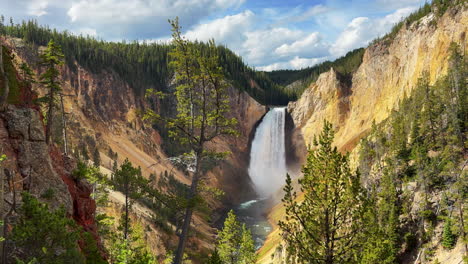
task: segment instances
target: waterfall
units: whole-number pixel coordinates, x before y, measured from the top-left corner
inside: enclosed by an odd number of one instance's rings
[[[273,194],[284,185],[287,171],[285,153],[285,121],[286,107],[279,107],[277,108],[272,108],[264,117],[257,129],[251,146],[250,161],[248,172],[251,179],[254,184],[256,190],[260,196],[266,198]]]

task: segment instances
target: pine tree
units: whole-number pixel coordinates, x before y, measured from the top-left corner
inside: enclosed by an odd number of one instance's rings
[[[123,238],[127,240],[130,226],[129,212],[132,206],[134,201],[139,198],[143,195],[142,191],[146,185],[147,181],[141,174],[141,169],[133,167],[127,158],[119,169],[113,173],[113,183],[116,190],[120,191],[124,194],[125,198],[124,210],[122,218],[121,227],[123,231]]]
[[[4,61],[5,61],[4,57],[6,54],[6,49],[1,43],[0,45],[0,75],[3,81],[3,85],[2,89],[3,91],[1,96],[0,97],[0,111],[5,111],[7,106],[8,101],[9,89],[9,81],[7,73],[5,67],[4,68],[5,64]]]
[[[375,189],[370,192],[371,199],[366,207],[366,214],[364,218],[364,225],[366,233],[364,238],[364,242],[362,256],[360,263],[367,264],[377,263],[388,264],[396,263],[396,258],[398,251],[399,210],[398,194],[396,184],[397,180],[388,167],[384,167],[383,173],[380,185],[378,190]],[[390,161],[386,161],[387,166],[391,167]]]
[[[20,210],[20,217],[18,222],[14,227],[12,231],[11,238],[17,246],[28,250],[25,252],[12,252],[13,255],[27,261],[36,258],[39,263],[85,263],[84,259],[78,250],[77,242],[80,238],[78,227],[73,219],[67,217],[65,209],[61,208],[54,211],[50,211],[47,204],[42,203],[28,193],[23,193],[22,198],[23,204]]]
[[[252,235],[250,231],[246,226],[247,225],[243,224],[241,230],[241,238],[239,252],[240,250],[240,259],[239,263],[241,264],[245,264],[256,263],[257,257],[256,251],[255,244],[252,238]]]
[[[305,199],[299,202],[292,186],[292,180],[288,174],[287,177],[283,201],[286,208],[286,220],[279,223],[283,238],[287,243],[287,250],[290,262],[327,264],[340,263],[352,263],[356,253],[354,249],[359,245],[358,237],[363,228],[362,221],[364,210],[364,203],[365,199],[359,181],[359,176],[351,172],[347,155],[341,154],[336,148],[332,146],[334,134],[331,124],[325,120],[323,132],[314,141],[314,149],[309,150],[306,163],[302,170],[304,177],[298,180]]]
[[[206,264],[223,264],[223,263],[220,257],[217,249],[215,249],[212,254],[208,260],[208,263]]]
[[[54,114],[54,109],[56,106],[56,101],[58,94],[61,90],[59,78],[60,73],[57,67],[61,66],[64,62],[64,56],[59,45],[55,44],[54,40],[50,40],[47,46],[47,48],[41,56],[41,64],[46,67],[45,72],[40,76],[41,84],[45,85],[48,90],[48,94],[38,100],[41,102],[46,102],[47,106],[47,113],[46,136],[46,143],[49,144],[52,130]]]
[[[95,148],[94,152],[93,153],[93,162],[95,167],[99,167],[101,164],[100,154],[98,148]]]
[[[206,144],[219,136],[236,134],[234,127],[238,121],[233,118],[228,118],[229,108],[229,99],[226,91],[227,85],[223,71],[219,64],[218,50],[213,40],[208,42],[206,50],[202,50],[195,44],[182,37],[177,17],[174,21],[170,21],[173,33],[172,35],[174,48],[169,54],[172,60],[170,65],[174,69],[177,85],[175,94],[177,101],[177,116],[173,119],[164,118],[152,111],[147,111],[145,118],[155,121],[163,121],[170,129],[170,136],[183,144],[187,144],[192,151],[190,155],[194,156],[194,166],[187,207],[179,236],[179,243],[174,260],[174,264],[181,264],[188,236],[193,213],[199,194],[198,187],[202,174],[202,162],[211,156]],[[159,92],[149,91],[152,95],[161,96]]]
[[[219,232],[218,236],[217,249],[218,247],[220,257],[223,263],[230,264],[234,264],[238,263],[239,257],[239,248],[240,240],[239,231],[241,227],[240,223],[237,221],[236,216],[232,210],[228,214],[228,216],[224,222],[223,229]]]
[[[223,229],[218,234],[217,250],[222,263],[229,264],[246,264],[255,263],[257,258],[255,251],[255,246],[250,232],[244,224],[239,223],[232,209],[228,214],[228,216],[225,221]]]
[[[31,85],[31,84],[36,82],[35,80],[34,73],[27,63],[25,62],[24,62],[20,65],[21,75],[22,77],[27,86]]]
[[[452,249],[455,245],[456,241],[456,237],[452,230],[453,229],[452,224],[452,222],[450,218],[446,219],[444,226],[442,238],[442,244],[444,248],[448,249]]]

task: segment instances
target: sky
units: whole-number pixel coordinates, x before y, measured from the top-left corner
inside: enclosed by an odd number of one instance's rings
[[[225,45],[243,58],[246,63],[258,70],[299,69],[314,65],[323,61],[337,58],[356,48],[363,47],[375,38],[383,35],[390,30],[393,25],[425,3],[425,0],[238,0],[0,0],[0,14],[4,14],[7,22],[11,16],[16,24],[22,20],[35,19],[41,24],[60,30],[67,30],[76,34],[90,35],[102,39],[110,41],[133,40],[161,42],[170,40],[170,27],[167,20],[178,16],[185,36],[190,39],[204,41],[214,38],[216,43]]]

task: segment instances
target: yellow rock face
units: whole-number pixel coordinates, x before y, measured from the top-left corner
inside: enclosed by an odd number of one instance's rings
[[[432,82],[446,73],[448,64],[450,42],[456,42],[463,48],[467,45],[468,9],[459,7],[459,10],[449,10],[442,18],[436,18],[432,14],[425,17],[400,31],[391,43],[379,42],[368,47],[365,52],[361,66],[353,76],[351,87],[347,87],[338,81],[337,74],[333,69],[319,76],[318,80],[305,91],[299,100],[288,105],[288,109],[296,125],[296,133],[302,135],[306,144],[311,144],[315,135],[320,133],[325,119],[333,124],[336,132],[335,139],[336,146],[343,151],[350,151],[355,147],[359,140],[371,127],[373,120],[378,123],[387,118],[391,110],[398,107],[398,102],[416,86],[417,82],[423,71],[428,71],[430,78]],[[284,260],[285,253],[280,241],[279,233],[276,228],[268,238],[263,248],[259,250],[260,256],[258,263],[276,264]],[[272,223],[278,221],[284,213],[284,208],[280,204],[272,209],[269,218]]]
[[[309,87],[297,102],[290,103],[289,109],[296,125],[300,130],[307,144],[311,143],[314,135],[321,131],[324,118],[334,124],[336,131],[336,145],[343,150],[351,150],[359,138],[370,128],[373,121],[379,122],[388,117],[390,111],[398,106],[398,102],[414,88],[423,71],[428,71],[432,82],[447,72],[450,42],[455,42],[464,47],[467,42],[466,35],[468,23],[468,12],[466,8],[457,12],[447,12],[442,18],[438,18],[436,26],[432,21],[436,19],[433,15],[429,15],[408,27],[401,30],[392,43],[388,44],[380,42],[368,47],[365,52],[361,66],[353,76],[351,87],[346,87],[337,80],[335,71],[333,69],[321,75],[318,80]]]

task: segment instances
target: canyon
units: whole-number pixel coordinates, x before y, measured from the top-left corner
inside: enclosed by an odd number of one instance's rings
[[[300,169],[307,155],[307,148],[322,129],[324,120],[331,121],[336,132],[335,145],[343,153],[349,152],[352,163],[356,168],[360,140],[368,134],[373,124],[383,122],[413,90],[423,72],[427,71],[431,84],[447,73],[450,47],[455,42],[465,51],[468,27],[468,4],[448,9],[440,18],[432,12],[419,20],[403,26],[392,39],[379,39],[365,48],[361,65],[349,76],[344,76],[333,68],[323,73],[306,88],[298,100],[282,107],[260,104],[247,92],[231,85],[228,89],[231,110],[228,115],[238,120],[238,137],[219,137],[209,145],[212,150],[231,153],[205,176],[206,185],[222,190],[224,195],[220,200],[208,199],[211,210],[209,219],[197,214],[191,226],[198,233],[189,239],[188,247],[190,252],[203,252],[207,254],[213,250],[217,231],[229,209],[234,208],[238,211],[254,206],[252,212],[242,213],[246,219],[255,214],[256,219],[248,225],[261,228],[258,245],[259,264],[285,263],[286,252],[277,223],[286,215],[281,202],[285,173],[290,173],[296,179],[301,176]],[[77,163],[72,157],[82,145],[97,150],[101,161],[100,170],[110,177],[114,159],[119,165],[126,159],[141,168],[144,178],[161,177],[162,173],[170,171],[179,182],[190,185],[190,178],[171,161],[171,157],[163,147],[165,140],[158,128],[142,119],[143,109],[153,109],[158,112],[175,110],[175,102],[151,101],[135,92],[137,88],[113,70],[105,70],[97,74],[75,60],[72,67],[66,64],[60,68],[64,110],[66,114],[69,154],[65,155],[60,143],[48,149],[45,141],[42,110],[34,105],[33,100],[47,92],[40,83],[33,84],[32,89],[21,89],[22,102],[11,105],[0,116],[0,143],[2,151],[8,158],[2,165],[18,190],[28,190],[55,209],[63,204],[69,216],[97,238],[97,226],[94,220],[97,205],[90,196],[92,188],[86,181],[73,179],[72,172]],[[165,233],[152,220],[153,212],[142,204],[135,204],[131,218],[145,228],[145,240],[152,253],[162,259],[176,244],[177,235]],[[43,70],[37,66],[38,55],[45,47],[32,45],[22,39],[3,35],[0,42],[11,51],[14,65],[18,68],[22,61],[32,65],[37,76]],[[111,205],[103,210],[111,216],[119,217],[124,199],[121,193],[112,191],[110,195]],[[463,255],[460,242],[451,255],[440,249],[435,255],[445,263],[459,263]],[[52,200],[40,196],[49,189],[53,190],[56,198]],[[164,87],[174,92],[174,80],[170,78]],[[260,89],[254,79],[249,79],[251,89]],[[273,198],[262,204],[267,197]]]

